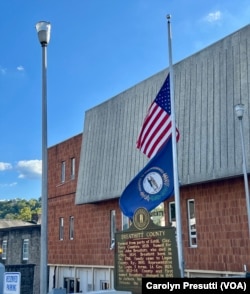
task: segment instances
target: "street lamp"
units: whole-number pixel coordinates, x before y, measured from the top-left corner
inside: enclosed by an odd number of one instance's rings
[[[246,160],[245,149],[243,133],[243,125],[242,121],[244,112],[244,104],[238,104],[234,106],[235,112],[235,113],[238,119],[239,119],[240,127],[240,131],[242,150],[243,168],[244,179],[245,191],[246,200],[247,210],[248,220],[249,234],[250,232],[250,210],[249,193],[248,178],[246,164]]]
[[[48,217],[48,172],[47,168],[48,164],[47,147],[47,46],[50,40],[50,36],[51,26],[49,22],[41,21],[36,24],[36,28],[38,35],[39,41],[41,45],[42,49],[42,207],[41,230],[41,249],[40,262],[40,294],[44,294],[47,293],[48,287],[47,275],[48,253],[48,227],[47,223]]]

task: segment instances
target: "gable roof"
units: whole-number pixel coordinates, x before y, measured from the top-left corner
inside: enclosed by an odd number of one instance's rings
[[[20,220],[14,220],[0,219],[0,229],[13,228],[23,227],[32,226],[36,226],[38,225],[31,222],[28,222]]]

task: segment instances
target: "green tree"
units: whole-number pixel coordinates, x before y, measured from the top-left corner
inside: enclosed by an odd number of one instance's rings
[[[33,213],[41,213],[41,198],[37,199],[24,200],[26,199],[20,199],[8,200],[0,201],[0,219],[20,219],[26,221],[30,221]]]
[[[18,219],[20,219],[24,221],[31,221],[31,215],[32,217],[31,208],[28,206],[23,207],[20,211],[19,216],[18,214]]]

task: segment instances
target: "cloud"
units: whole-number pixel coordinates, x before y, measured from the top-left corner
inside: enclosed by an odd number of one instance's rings
[[[7,69],[2,67],[0,64],[0,73],[1,75],[5,75],[7,71]]]
[[[12,169],[12,165],[10,163],[0,162],[0,171],[3,171]]]
[[[23,66],[22,65],[18,65],[20,66],[17,66],[17,70],[20,71],[24,71],[25,70]]]
[[[222,15],[221,11],[217,10],[218,11],[208,13],[204,18],[204,21],[211,23],[217,22],[221,20],[222,16]]]
[[[0,75],[2,76],[7,75],[7,68],[4,68],[4,67],[0,65]],[[24,72],[25,70],[24,66],[22,65],[20,65],[16,67],[16,71],[20,72]],[[12,69],[14,68],[8,70],[8,75],[12,75],[16,72]]]
[[[18,162],[16,167],[19,173],[18,179],[19,178],[40,178],[40,177],[42,173],[42,161],[40,160],[23,160]]]
[[[2,188],[9,187],[13,187],[17,185],[17,182],[11,182],[13,183],[5,184],[0,184],[1,189]]]

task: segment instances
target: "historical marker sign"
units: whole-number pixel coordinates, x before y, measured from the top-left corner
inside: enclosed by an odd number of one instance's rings
[[[115,240],[115,290],[131,291],[135,294],[141,294],[141,281],[142,277],[153,277],[157,278],[174,277],[180,277],[180,273],[178,263],[178,258],[175,232],[175,228],[171,227],[161,227],[154,224],[151,220],[147,210],[141,208],[136,211],[133,219],[133,223],[128,230],[116,233]]]

